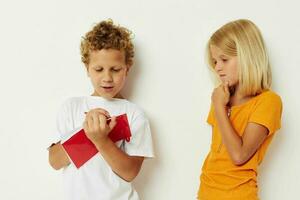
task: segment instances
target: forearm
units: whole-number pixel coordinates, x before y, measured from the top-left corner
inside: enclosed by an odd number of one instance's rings
[[[70,164],[70,161],[68,157],[61,144],[59,143],[58,143],[49,148],[49,162],[52,167],[56,170],[58,170],[64,167],[65,167]]]
[[[143,157],[131,156],[130,156],[117,147],[109,138],[107,138],[103,141],[94,143],[96,147],[106,161],[110,166],[115,173],[125,180],[130,182],[131,181],[135,178],[140,170],[142,162],[143,162]]]
[[[235,164],[240,164],[244,161],[243,148],[243,141],[242,137],[238,135],[238,134],[234,129],[227,114],[227,112],[226,108],[222,107],[215,109],[215,111],[216,117],[219,129],[222,136],[222,140],[232,160]]]

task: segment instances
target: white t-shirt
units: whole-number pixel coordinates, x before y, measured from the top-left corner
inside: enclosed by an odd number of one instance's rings
[[[67,100],[62,106],[57,117],[57,122],[58,138],[63,141],[65,138],[69,138],[74,131],[82,126],[85,119],[85,112],[95,108],[102,108],[108,111],[112,117],[126,113],[132,135],[129,142],[121,141],[117,142],[116,145],[129,155],[134,156],[152,157],[154,156],[150,129],[148,121],[143,112],[135,104],[123,99],[114,99],[108,100],[98,96],[85,96],[83,97],[74,97]],[[63,176],[65,189],[68,199],[73,200],[138,200],[139,198],[137,193],[130,182],[127,182],[114,173],[108,164],[101,155],[102,154],[98,153],[82,166],[79,169],[72,163],[63,169]]]

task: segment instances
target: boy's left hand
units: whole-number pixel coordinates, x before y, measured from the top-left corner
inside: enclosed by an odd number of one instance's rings
[[[84,122],[83,127],[87,137],[95,144],[98,143],[104,143],[108,138],[107,136],[112,129],[113,129],[116,124],[116,118],[112,117],[109,123],[107,123],[108,116],[107,114],[108,112],[102,109],[97,108],[99,109],[93,109],[88,112],[87,112],[85,121]]]
[[[214,90],[212,94],[211,99],[213,104],[216,109],[221,108],[226,108],[227,105],[230,99],[229,84],[227,81],[225,84],[222,84],[216,88]]]

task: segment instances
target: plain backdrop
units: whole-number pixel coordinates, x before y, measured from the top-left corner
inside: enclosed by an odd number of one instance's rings
[[[204,51],[209,35],[226,22],[237,19],[246,18],[255,22],[262,31],[271,58],[273,73],[273,89],[282,97],[283,105],[282,128],[276,135],[259,170],[260,197],[264,200],[296,199],[299,193],[300,166],[299,129],[299,109],[300,61],[299,57],[300,47],[300,25],[299,2],[295,0],[259,0],[239,1],[169,0],[161,1],[123,0],[95,1],[47,0],[8,1],[0,0],[0,67],[1,116],[0,137],[0,198],[6,200],[32,199],[57,200],[62,199],[61,171],[55,171],[49,166],[47,148],[50,136],[56,129],[56,114],[61,103],[68,97],[92,94],[92,87],[80,59],[79,45],[82,36],[98,22],[109,18],[133,31],[136,55],[134,64],[123,92],[124,96],[144,109],[151,123],[156,154],[156,158],[145,161],[142,170],[134,183],[142,199],[147,200],[184,200],[195,199],[199,184],[200,169],[209,149],[212,129],[205,123],[210,103],[210,97],[213,87],[211,76],[204,59]]]

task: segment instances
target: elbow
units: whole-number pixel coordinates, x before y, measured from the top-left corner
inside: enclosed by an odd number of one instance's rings
[[[63,168],[63,164],[59,156],[51,149],[49,150],[48,161],[51,167],[55,170],[61,170],[59,169]]]
[[[125,178],[122,180],[126,180],[125,181],[130,183],[131,182],[133,181],[135,177],[129,177],[129,176]]]
[[[123,178],[126,182],[131,182],[135,179],[139,172],[141,168],[141,165],[135,165],[135,166],[129,169],[126,174]]]
[[[243,160],[239,159],[235,159],[234,161],[233,159],[233,164],[237,166],[240,166],[244,164],[246,162]]]
[[[242,154],[237,154],[232,156],[232,161],[234,165],[239,166],[240,166],[244,164],[248,161],[248,158]]]
[[[59,145],[55,145],[49,149],[48,160],[49,163],[52,168],[56,170],[59,170],[67,166],[70,162],[66,154]]]
[[[59,163],[52,159],[51,158],[50,156],[49,158],[49,163],[51,167],[55,170],[59,170],[63,167],[60,165],[59,164]]]
[[[131,171],[127,173],[125,177],[123,179],[127,182],[132,182],[138,174],[138,171],[134,170],[131,170]]]
[[[126,164],[128,165],[123,165],[122,170],[121,168],[118,174],[123,180],[127,182],[131,182],[135,179],[139,172],[141,168],[144,158],[145,157],[128,157],[130,158],[128,163]]]

